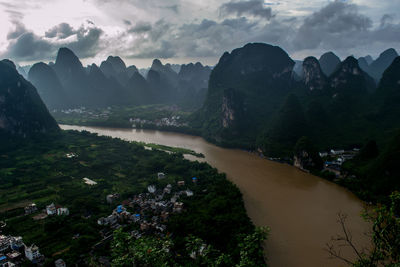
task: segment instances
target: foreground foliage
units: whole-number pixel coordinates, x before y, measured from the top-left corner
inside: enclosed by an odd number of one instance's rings
[[[371,233],[372,241],[372,248],[367,250],[365,249],[360,250],[353,242],[345,224],[345,215],[339,215],[339,222],[341,223],[343,230],[343,236],[334,239],[334,244],[328,244],[328,251],[333,258],[338,258],[350,265],[357,267],[364,267],[387,266],[393,267],[400,266],[400,193],[396,192],[390,195],[390,205],[378,205],[377,207],[370,211],[365,212],[363,216],[367,221],[372,223],[372,229]],[[356,261],[352,261],[341,256],[340,249],[342,245],[351,247],[356,256]]]
[[[158,238],[147,236],[137,239],[122,230],[116,230],[112,247],[113,259],[112,266],[158,266],[162,267],[175,266],[212,266],[259,267],[266,266],[263,257],[262,243],[266,240],[269,230],[268,228],[257,228],[253,233],[246,235],[241,235],[238,246],[240,250],[239,260],[236,264],[231,254],[222,252],[210,245],[208,245],[200,238],[190,235],[185,238],[185,249],[182,253],[177,253],[175,245],[170,237]]]

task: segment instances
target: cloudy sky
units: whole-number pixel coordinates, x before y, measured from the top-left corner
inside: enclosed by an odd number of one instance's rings
[[[163,62],[184,63],[191,61],[200,61],[206,64],[215,64],[224,51],[230,51],[249,42],[264,42],[282,46],[294,59],[301,59],[309,55],[319,56],[326,51],[333,51],[342,58],[348,55],[363,56],[369,54],[375,57],[386,48],[393,47],[400,53],[400,0],[214,0],[45,0],[0,0],[0,58],[8,58],[22,65],[40,61],[54,61],[58,48],[65,46],[71,49],[87,64],[94,62],[99,63],[109,55],[119,55],[129,64],[145,67],[151,64],[152,58],[160,58]]]

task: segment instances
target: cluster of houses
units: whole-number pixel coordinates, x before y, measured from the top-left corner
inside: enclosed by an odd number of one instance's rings
[[[358,153],[359,149],[356,148],[352,150],[342,150],[344,149],[336,150],[332,149],[328,152],[319,152],[319,156],[324,159],[329,159],[324,162],[324,170],[334,173],[337,177],[341,176],[341,167],[344,162],[350,159],[354,158],[354,156]]]
[[[43,262],[44,256],[39,252],[39,248],[34,244],[30,246],[25,245],[23,241],[22,237],[18,237],[10,236],[0,235],[0,267],[9,267],[18,266],[27,259],[35,264]]]
[[[62,207],[53,203],[47,206],[46,207],[46,211],[47,215],[53,215],[64,216],[68,216],[69,214],[69,209],[65,207]]]
[[[166,233],[167,228],[166,224],[170,215],[174,213],[181,213],[184,209],[184,204],[178,200],[183,196],[190,197],[194,196],[194,192],[188,188],[182,189],[185,185],[185,181],[177,181],[177,186],[178,190],[174,190],[171,184],[166,185],[164,188],[158,188],[154,185],[148,185],[146,193],[142,193],[124,201],[114,209],[111,215],[104,217],[98,219],[98,225],[111,226],[111,229],[116,229],[120,227],[124,224],[129,224],[136,223],[139,227],[140,231],[135,231],[135,235],[137,238],[144,234],[156,234],[163,237]],[[109,204],[120,198],[118,194],[107,195],[106,199]],[[158,173],[158,178],[161,179],[165,178],[165,174],[162,173]],[[197,184],[197,178],[193,177],[192,182]]]
[[[106,109],[99,112],[95,110],[88,109],[85,107],[79,107],[81,108],[67,109],[62,109],[58,111],[57,109],[53,109],[52,112],[55,113],[59,112],[66,115],[73,114],[78,114],[86,118],[95,119],[100,119],[98,118],[107,119],[111,113],[111,107],[109,107]]]
[[[49,215],[68,216],[69,214],[69,209],[65,207],[60,206],[53,203],[49,204],[51,205],[46,206],[45,212],[42,214],[38,214],[44,216],[38,216],[42,219],[46,218]],[[29,215],[37,212],[38,211],[37,204],[36,206],[35,202],[24,207],[25,213],[25,215]]]
[[[149,120],[137,118],[130,118],[129,121],[132,125],[132,128],[139,128],[144,126],[142,125],[155,125],[159,127],[166,126],[171,126],[180,127],[188,125],[185,123],[180,122],[181,117],[179,116],[172,116],[170,117],[166,117],[159,119],[153,120]]]

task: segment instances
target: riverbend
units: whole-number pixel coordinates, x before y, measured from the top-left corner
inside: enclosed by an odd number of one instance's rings
[[[269,266],[346,266],[343,262],[329,258],[329,254],[325,251],[326,243],[330,242],[331,237],[341,233],[341,229],[337,221],[337,214],[340,212],[348,215],[347,225],[353,236],[353,240],[358,247],[366,247],[370,243],[364,233],[368,232],[369,226],[360,216],[365,204],[353,194],[344,188],[315,176],[303,172],[291,166],[274,162],[261,158],[255,154],[240,150],[221,148],[207,142],[202,138],[183,134],[148,130],[122,129],[61,125],[61,129],[83,130],[130,141],[137,141],[190,149],[205,155],[204,160],[220,171],[226,173],[229,180],[236,184],[242,192],[247,212],[255,225],[260,226],[271,226],[271,232],[265,247]],[[349,249],[343,248],[342,255],[352,257]],[[192,160],[197,160],[192,156],[188,156]]]

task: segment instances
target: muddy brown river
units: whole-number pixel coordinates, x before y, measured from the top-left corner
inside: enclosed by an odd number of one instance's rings
[[[265,246],[265,250],[269,265],[273,267],[280,266],[346,266],[342,261],[330,259],[328,253],[324,250],[331,237],[341,232],[340,226],[337,222],[337,213],[341,212],[348,215],[347,225],[357,246],[362,247],[368,246],[369,242],[364,233],[368,232],[369,226],[360,216],[365,204],[349,191],[333,183],[303,172],[291,166],[270,161],[248,152],[239,150],[221,148],[207,142],[203,138],[183,134],[148,130],[120,129],[97,127],[85,127],[61,125],[62,129],[85,130],[103,135],[115,137],[131,141],[140,141],[190,149],[205,154],[205,161],[222,172],[226,173],[228,178],[239,187],[243,195],[246,209],[249,216],[256,226],[271,226],[271,232]],[[349,249],[343,248],[342,255],[355,258]]]

